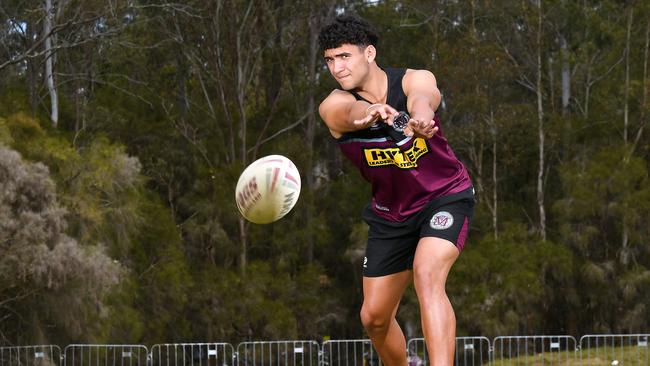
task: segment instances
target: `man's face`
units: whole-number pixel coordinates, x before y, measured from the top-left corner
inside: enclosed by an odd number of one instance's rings
[[[324,50],[324,58],[329,70],[332,75],[344,90],[351,90],[361,85],[368,73],[370,60],[369,47],[362,47],[355,45],[345,44],[337,48]]]

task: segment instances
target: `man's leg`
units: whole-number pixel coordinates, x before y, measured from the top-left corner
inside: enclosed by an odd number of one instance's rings
[[[406,343],[404,335],[395,318],[399,303],[405,289],[411,281],[411,271],[404,271],[399,273],[378,277],[363,277],[363,284],[364,300],[360,315],[362,323],[369,335],[375,348],[378,352],[384,366],[406,366]]]
[[[421,237],[416,252],[413,267],[414,283],[420,306],[422,326],[431,366],[449,366],[453,365],[455,346],[456,321],[453,309],[445,290],[446,279],[451,267],[459,255],[458,249],[450,241],[433,237]]]

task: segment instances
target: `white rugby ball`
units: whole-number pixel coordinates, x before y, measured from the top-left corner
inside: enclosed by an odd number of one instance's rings
[[[291,160],[281,155],[270,155],[252,162],[240,175],[236,188],[235,195],[237,207],[244,218],[256,224],[267,224],[278,220],[287,214],[294,206],[298,200],[301,188],[301,181],[299,172]]]

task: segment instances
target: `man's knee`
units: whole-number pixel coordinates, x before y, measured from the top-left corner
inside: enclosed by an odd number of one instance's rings
[[[422,282],[429,282],[433,281],[440,269],[437,269],[433,266],[428,264],[426,265],[419,264],[414,266],[413,271],[414,280]]]
[[[381,331],[387,329],[390,323],[390,313],[386,314],[371,308],[371,307],[364,305],[361,310],[360,314],[361,322],[365,329],[369,332],[377,331]]]
[[[444,291],[447,274],[446,272],[440,269],[433,266],[417,266],[413,268],[414,282],[417,290],[422,291],[422,290],[435,291]]]

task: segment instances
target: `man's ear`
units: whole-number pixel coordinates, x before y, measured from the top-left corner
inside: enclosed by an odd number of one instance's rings
[[[375,60],[376,56],[376,48],[372,45],[368,45],[370,46],[367,46],[364,53],[369,64]]]

